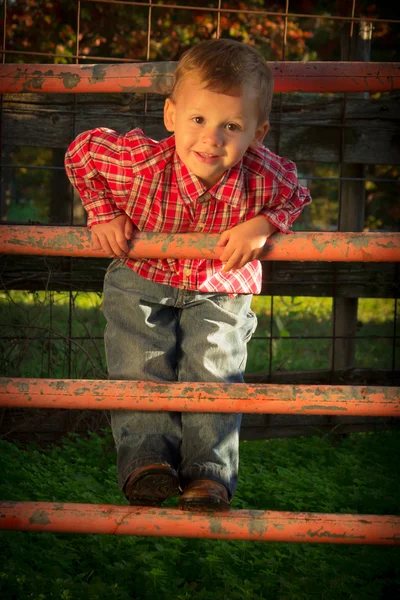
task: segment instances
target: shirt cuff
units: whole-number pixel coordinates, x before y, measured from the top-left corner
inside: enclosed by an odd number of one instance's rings
[[[279,220],[277,217],[276,213],[273,211],[265,211],[259,214],[264,217],[269,221],[277,228],[280,233],[289,234],[293,234],[294,232],[290,230],[288,225],[284,222]]]
[[[88,211],[87,227],[89,228],[95,225],[101,224],[105,224],[111,221],[115,218],[121,215],[126,214],[123,211],[113,210],[104,214],[99,214],[94,211]]]

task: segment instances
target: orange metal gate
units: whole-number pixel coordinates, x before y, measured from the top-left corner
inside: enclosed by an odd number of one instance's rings
[[[400,516],[326,514],[244,510],[215,514],[192,514],[173,509],[120,506],[8,501],[0,503],[0,529],[132,535],[199,537],[271,541],[400,545]],[[0,383],[0,406],[112,409],[247,412],[388,416],[400,416],[400,389],[391,387],[312,386],[224,384],[161,384],[75,380],[3,379]],[[400,261],[400,234],[350,233],[303,233],[292,236],[276,235],[262,260],[278,260],[368,262]],[[399,64],[385,64],[385,70],[378,72],[375,64],[342,63],[324,63],[315,68],[300,63],[293,63],[276,71],[277,89],[311,91],[361,91],[383,85],[380,90],[400,87]],[[1,91],[50,91],[57,92],[120,91],[118,79],[113,78],[116,66],[110,65],[102,75],[105,83],[87,80],[89,68],[81,65],[55,67],[51,65],[3,65],[0,69]],[[83,256],[104,256],[90,250],[90,236],[84,228],[61,227],[1,226],[0,252],[8,254]],[[213,258],[217,257],[216,236],[141,234],[132,245],[131,256],[158,257]],[[165,92],[168,88],[168,77],[172,72],[171,63],[166,63],[165,69],[155,64],[152,73],[135,84],[139,91],[148,91]],[[130,68],[124,65],[124,73],[135,82],[137,65]]]

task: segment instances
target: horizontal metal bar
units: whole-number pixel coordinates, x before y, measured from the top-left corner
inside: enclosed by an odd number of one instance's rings
[[[55,93],[107,93],[111,92],[168,94],[171,90],[174,72],[177,64],[174,60],[161,62],[86,65],[76,64],[63,65],[45,64],[26,64],[10,63],[0,65],[0,93],[36,92]],[[305,62],[284,61],[269,63],[274,74],[276,92],[383,92],[400,89],[400,63],[388,62]]]
[[[111,410],[202,412],[291,414],[385,416],[400,417],[400,388],[387,386],[377,387],[354,386],[251,384],[199,383],[186,382],[164,383],[118,380],[77,380],[18,378],[0,378],[0,406],[11,408],[57,408]]]
[[[297,232],[293,235],[276,234],[269,240],[260,260],[275,261],[338,262],[400,262],[400,233],[377,233]],[[90,230],[83,227],[65,227],[17,225],[0,225],[0,254],[26,254],[44,256],[105,257],[104,251],[92,249]],[[142,232],[135,234],[128,257],[135,258],[218,259],[224,249],[217,246],[218,234],[187,233],[183,234],[167,234]]]
[[[279,512],[275,511],[241,510],[219,513],[189,513],[173,508],[152,508],[101,504],[97,505],[72,503],[30,502],[5,501],[0,503],[0,530],[7,530],[57,532],[63,533],[124,535],[247,540],[252,541],[328,543],[343,544],[400,545],[400,517],[394,516]]]

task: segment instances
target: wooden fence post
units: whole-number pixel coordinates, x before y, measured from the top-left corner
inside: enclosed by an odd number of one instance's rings
[[[355,232],[362,231],[364,227],[365,209],[365,166],[361,164],[346,164],[345,147],[345,128],[341,132],[341,178],[362,179],[360,180],[340,180],[340,198],[338,230],[345,232]],[[355,335],[357,327],[358,298],[334,297],[333,304],[334,329],[333,350],[333,370],[339,370],[354,367],[355,357]],[[369,61],[372,35],[372,23],[361,21],[358,31],[349,24],[344,27],[341,48],[341,60]],[[351,96],[368,97],[368,93],[355,93]],[[343,125],[345,121],[346,101],[346,96],[344,97]]]

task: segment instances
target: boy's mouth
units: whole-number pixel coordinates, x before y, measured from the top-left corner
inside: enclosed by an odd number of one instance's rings
[[[207,153],[195,151],[195,154],[198,159],[202,162],[207,163],[211,163],[216,161],[221,158],[220,157],[219,155],[215,155]]]

